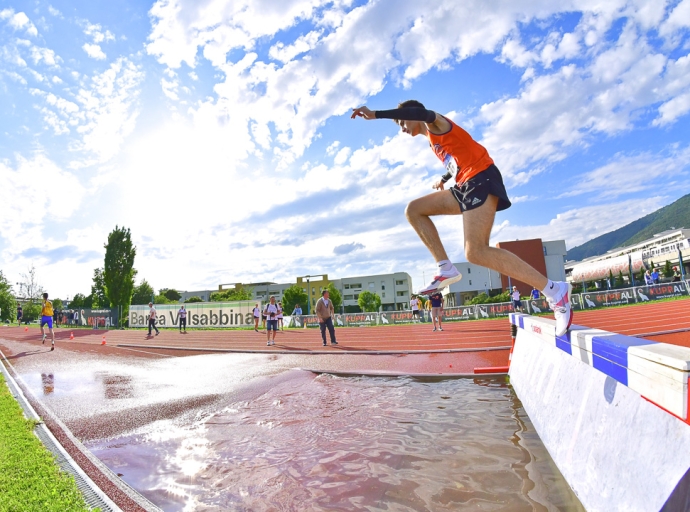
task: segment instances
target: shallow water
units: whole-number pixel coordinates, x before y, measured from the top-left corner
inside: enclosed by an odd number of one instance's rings
[[[241,511],[286,510],[306,511],[329,510],[441,511],[462,510],[583,510],[543,447],[512,389],[501,380],[456,380],[424,381],[405,378],[342,378],[288,369],[277,376],[261,379],[261,390],[247,399],[225,401],[221,409],[200,411],[195,418],[183,416],[156,421],[128,435],[87,442],[87,446],[124,480],[166,510],[236,510]]]

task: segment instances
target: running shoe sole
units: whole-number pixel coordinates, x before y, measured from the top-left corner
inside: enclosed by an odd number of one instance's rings
[[[429,295],[453,284],[461,280],[463,276],[460,272],[458,275],[451,277],[447,278],[440,282],[438,286],[434,289],[428,290],[423,290],[418,293],[418,295]]]

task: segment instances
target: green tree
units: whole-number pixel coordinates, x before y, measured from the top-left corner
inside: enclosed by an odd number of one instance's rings
[[[609,271],[608,282],[610,287],[614,287],[616,286],[614,277],[613,276],[611,268]]]
[[[164,288],[165,289],[158,290],[160,294],[165,296],[169,301],[173,302],[177,302],[181,299],[181,295],[177,290]]]
[[[253,288],[234,288],[230,289],[211,293],[209,300],[212,302],[234,301],[253,300]]]
[[[619,273],[617,277],[616,278],[615,285],[617,288],[621,288],[625,286],[625,283],[622,271],[619,270]]]
[[[110,303],[106,295],[104,277],[102,268],[96,268],[94,272],[92,280],[91,293],[91,299],[92,305],[90,306],[96,308],[99,307],[109,307]]]
[[[44,291],[43,287],[37,282],[35,267],[32,265],[27,274],[22,274],[22,279],[19,284],[20,291],[19,295],[24,299],[23,308],[23,315],[26,321],[32,321],[39,318],[42,304],[42,295]]]
[[[88,307],[90,307],[86,305],[86,298],[84,294],[78,293],[74,295],[74,297],[69,303],[69,308],[71,309],[75,309]]]
[[[11,284],[3,274],[2,270],[0,270],[0,319],[5,322],[11,323],[16,317],[16,302]]]
[[[644,286],[645,284],[645,277],[646,269],[643,267],[642,267],[639,272],[638,281],[640,282],[636,283],[639,286]]]
[[[282,299],[284,311],[287,314],[291,314],[294,309],[296,304],[300,304],[304,315],[307,313],[307,308],[308,296],[301,287],[295,284],[284,290]]]
[[[671,264],[669,260],[666,260],[663,270],[663,273],[664,277],[669,278],[673,277],[673,269]]]
[[[134,287],[131,303],[133,305],[147,305],[151,301],[154,294],[154,290],[152,286],[144,279],[143,279],[140,284]]]
[[[368,291],[369,290],[364,290],[359,294],[358,303],[363,312],[374,312],[378,311],[381,305],[381,299],[377,293],[373,293]]]
[[[54,310],[59,311],[63,310],[64,309],[64,305],[62,300],[58,298],[53,300],[52,299],[53,308]]]
[[[159,294],[154,297],[154,304],[168,304],[175,303],[178,301],[173,301],[167,298],[167,296],[163,294]]]
[[[203,300],[201,297],[197,296],[191,296],[193,297],[189,297],[186,301],[185,299],[185,303],[194,303],[203,302]]]
[[[335,286],[331,281],[327,287],[329,294],[330,299],[333,303],[334,308],[337,313],[342,304],[342,295],[339,290]]]
[[[129,229],[116,227],[108,236],[108,241],[104,246],[106,250],[103,274],[106,294],[111,306],[122,307],[122,319],[127,318],[128,310],[133,293],[136,271],[133,267],[136,254],[136,249],[131,240],[131,234]]]

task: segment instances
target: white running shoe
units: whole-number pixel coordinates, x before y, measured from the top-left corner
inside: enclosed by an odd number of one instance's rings
[[[462,275],[455,266],[452,266],[451,270],[447,271],[443,271],[438,275],[434,277],[430,284],[418,292],[419,295],[429,295],[462,279]]]
[[[560,287],[559,293],[554,299],[547,297],[547,300],[551,308],[554,312],[556,323],[556,336],[563,336],[568,330],[572,324],[573,316],[570,301],[570,296],[572,292],[572,286],[570,283],[562,282],[556,282],[553,284]]]
[[[443,331],[442,327],[439,327],[439,331]]]

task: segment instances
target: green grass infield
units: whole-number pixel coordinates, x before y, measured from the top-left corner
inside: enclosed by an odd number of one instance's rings
[[[61,471],[56,464],[53,456],[33,433],[36,424],[35,420],[27,420],[5,383],[4,377],[0,373],[0,511],[91,511],[85,502],[72,476]]]

